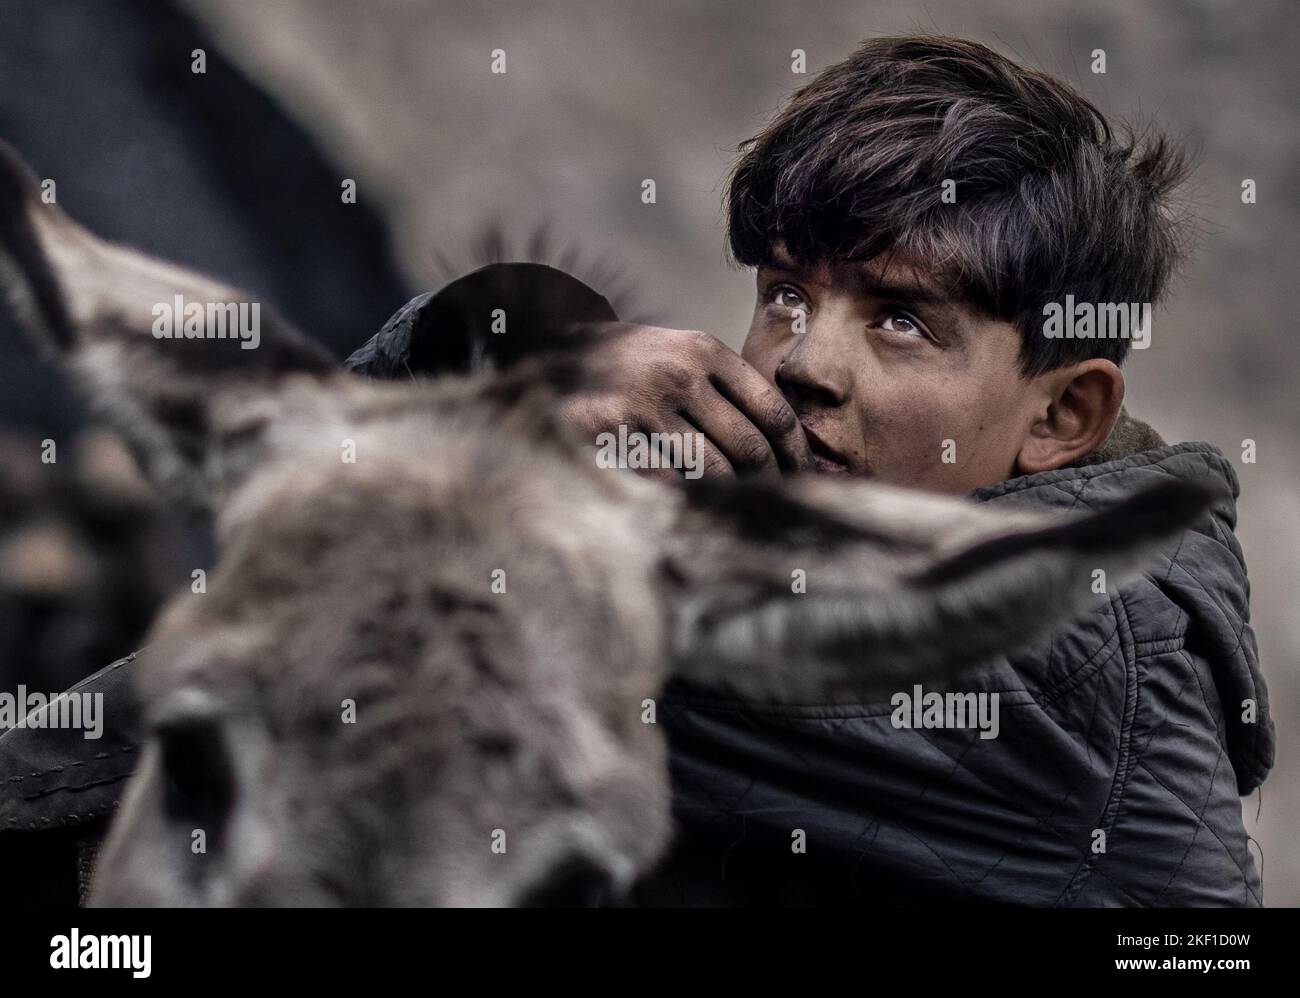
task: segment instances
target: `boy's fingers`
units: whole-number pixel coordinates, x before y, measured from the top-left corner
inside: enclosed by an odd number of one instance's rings
[[[695,439],[690,443],[691,467],[680,467],[677,473],[689,478],[702,476],[713,477],[734,477],[737,471],[724,452],[711,437],[708,433],[687,419],[680,416],[674,416],[667,421],[665,431],[679,434],[684,447],[689,435]]]
[[[763,434],[770,444],[781,469],[789,471],[811,468],[812,456],[797,415],[781,393],[738,355],[726,350],[717,359],[709,379],[718,393],[749,419]]]
[[[718,450],[737,473],[763,471],[780,472],[780,463],[770,441],[747,417],[711,386],[707,386],[681,410],[681,415],[708,438],[710,444]]]
[[[657,444],[659,455],[658,466],[640,466],[633,469],[646,477],[668,480],[706,476],[735,476],[735,470],[723,452],[698,428],[676,414],[663,418],[652,416],[619,419],[612,415],[618,408],[618,400],[604,399],[596,401],[568,402],[561,407],[570,423],[584,442],[594,443],[601,433],[607,432],[618,436],[621,426],[626,426],[628,435],[642,434],[652,446]]]

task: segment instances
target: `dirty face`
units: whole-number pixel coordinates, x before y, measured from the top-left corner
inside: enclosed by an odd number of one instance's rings
[[[919,264],[900,258],[862,263],[802,264],[777,250],[771,263],[757,269],[755,312],[741,355],[779,388],[799,415],[820,471],[866,475],[890,483],[957,493],[1010,478],[1021,448],[1043,404],[1043,386],[1021,374],[1019,362],[1020,335],[1011,323],[993,318],[950,293]]]

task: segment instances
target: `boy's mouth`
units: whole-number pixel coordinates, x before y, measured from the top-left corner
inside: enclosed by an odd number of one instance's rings
[[[848,474],[851,470],[848,462],[840,453],[832,448],[805,423],[801,422],[812,454],[814,467],[819,473]]]

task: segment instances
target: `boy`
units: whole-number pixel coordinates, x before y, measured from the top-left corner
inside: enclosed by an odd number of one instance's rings
[[[894,704],[782,706],[718,701],[680,687],[659,706],[672,741],[678,843],[668,863],[638,894],[647,903],[1009,903],[1039,905],[1261,905],[1261,884],[1247,847],[1239,799],[1260,785],[1272,763],[1273,733],[1248,616],[1248,582],[1234,535],[1237,478],[1224,455],[1205,443],[1171,445],[1123,411],[1125,354],[1152,341],[1150,314],[1180,256],[1184,229],[1170,202],[1184,169],[1178,151],[1159,138],[1143,146],[1119,141],[1099,111],[1066,85],[966,40],[919,37],[872,40],[810,82],[743,151],[726,192],[730,246],[736,261],[756,268],[757,304],[740,357],[705,333],[633,327],[603,343],[593,362],[605,387],[566,402],[567,419],[588,442],[613,429],[703,434],[706,473],[810,469],[948,492],[972,492],[977,501],[1070,509],[1106,505],[1162,476],[1187,477],[1216,490],[1221,498],[1158,568],[1032,654],[992,662],[962,684],[963,691],[998,695],[1003,714],[996,739],[949,728],[914,729]],[[392,328],[353,358],[362,371],[385,343],[399,357]]]

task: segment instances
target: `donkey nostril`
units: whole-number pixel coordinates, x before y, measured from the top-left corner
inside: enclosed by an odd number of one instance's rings
[[[524,892],[517,904],[521,907],[595,907],[612,899],[613,882],[607,871],[584,856],[576,855],[570,857],[553,869],[537,884]]]
[[[158,731],[162,749],[162,766],[164,779],[163,802],[165,813],[174,820],[191,822],[207,829],[210,835],[218,833],[232,802],[234,790],[233,775],[221,733],[216,723],[206,720],[173,722]]]

